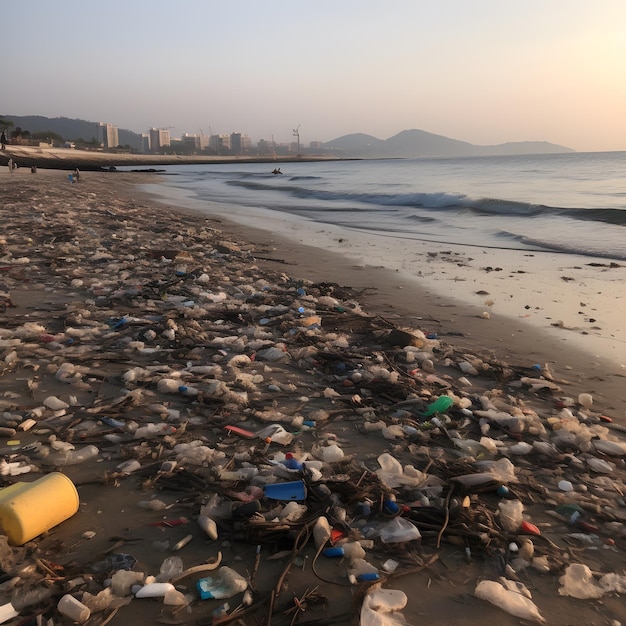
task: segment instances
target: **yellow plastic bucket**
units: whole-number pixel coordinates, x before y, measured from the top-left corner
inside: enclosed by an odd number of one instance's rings
[[[79,497],[75,485],[66,475],[58,472],[53,472],[33,482],[27,483],[19,482],[0,490],[0,526],[12,545],[22,545],[71,517],[79,510]]]

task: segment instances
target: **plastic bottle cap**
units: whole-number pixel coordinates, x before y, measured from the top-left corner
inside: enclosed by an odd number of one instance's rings
[[[323,550],[322,555],[329,558],[335,558],[344,556],[344,549],[341,547],[330,547],[332,548],[327,548]]]
[[[400,509],[398,504],[392,500],[385,500],[383,506],[385,512],[389,514],[394,514],[398,513]]]
[[[374,572],[369,572],[371,573],[367,573],[361,574],[357,576],[357,580],[360,582],[372,581],[379,580],[380,578],[379,574]]]

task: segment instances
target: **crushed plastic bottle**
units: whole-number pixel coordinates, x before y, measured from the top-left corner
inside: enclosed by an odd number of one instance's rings
[[[70,450],[66,452],[57,452],[49,454],[42,459],[42,463],[46,465],[63,466],[67,466],[79,464],[98,456],[100,451],[95,445],[89,445],[80,449],[74,450]]]
[[[523,522],[523,503],[519,500],[503,500],[498,503],[501,527],[506,531],[513,533],[518,532]]]
[[[559,589],[559,595],[565,596],[569,596],[580,599],[597,599],[602,597],[604,593],[601,587],[597,584],[589,567],[583,564],[577,563],[569,564],[559,581],[561,585]]]
[[[380,538],[382,542],[387,544],[394,543],[398,543],[421,539],[421,534],[417,527],[409,521],[401,517],[397,517],[382,526],[380,530]]]
[[[159,574],[156,578],[156,582],[169,582],[174,577],[183,572],[183,562],[181,558],[177,556],[170,556],[165,559],[161,565]]]
[[[395,626],[406,621],[401,616],[393,615],[404,609],[408,601],[406,594],[400,590],[386,589],[375,586],[368,590],[361,607],[360,618],[360,626]]]
[[[246,579],[234,570],[226,566],[222,566],[217,572],[217,576],[203,578],[197,581],[197,589],[201,599],[221,599],[230,598],[237,594],[246,591],[248,584]]]
[[[516,617],[542,624],[547,623],[530,597],[530,593],[522,584],[523,590],[518,588],[516,583],[502,578],[498,581],[484,580],[479,582],[475,589],[475,594],[479,599],[483,599],[500,608],[506,612]]]
[[[135,439],[139,439],[143,438],[147,439],[172,434],[176,432],[176,428],[166,423],[150,423],[145,426],[140,427],[135,431],[134,436]]]

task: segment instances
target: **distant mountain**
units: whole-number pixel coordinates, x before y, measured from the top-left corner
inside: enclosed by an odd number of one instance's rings
[[[15,128],[19,127],[32,133],[50,131],[59,135],[66,141],[74,141],[78,139],[89,141],[97,138],[97,123],[79,119],[73,119],[64,117],[50,118],[42,116],[28,116],[0,115],[1,119],[13,122]],[[127,130],[119,129],[118,133],[120,145],[129,145],[137,150],[140,146],[140,134]]]
[[[569,148],[546,142],[531,141],[527,142],[509,142],[504,144],[481,146],[416,129],[403,131],[385,140],[364,134],[352,134],[343,136],[323,144],[323,148],[339,156],[367,158],[405,158],[478,156],[501,155],[539,154],[575,152]]]
[[[445,157],[538,154],[574,152],[572,149],[543,141],[511,142],[495,145],[481,146],[416,129],[403,131],[385,140],[379,139],[371,135],[360,133],[345,135],[323,144],[323,151],[338,157],[371,158],[400,158]],[[19,127],[32,133],[49,131],[59,134],[66,142],[81,139],[88,141],[97,137],[97,122],[60,117],[0,115],[1,119],[12,121],[15,127]],[[121,145],[128,145],[137,150],[140,146],[140,134],[124,129],[119,129],[119,140]]]

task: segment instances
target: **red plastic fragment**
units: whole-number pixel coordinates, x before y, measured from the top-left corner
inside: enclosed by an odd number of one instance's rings
[[[520,527],[520,532],[526,534],[541,535],[540,529],[535,525],[529,522],[523,521]]]

